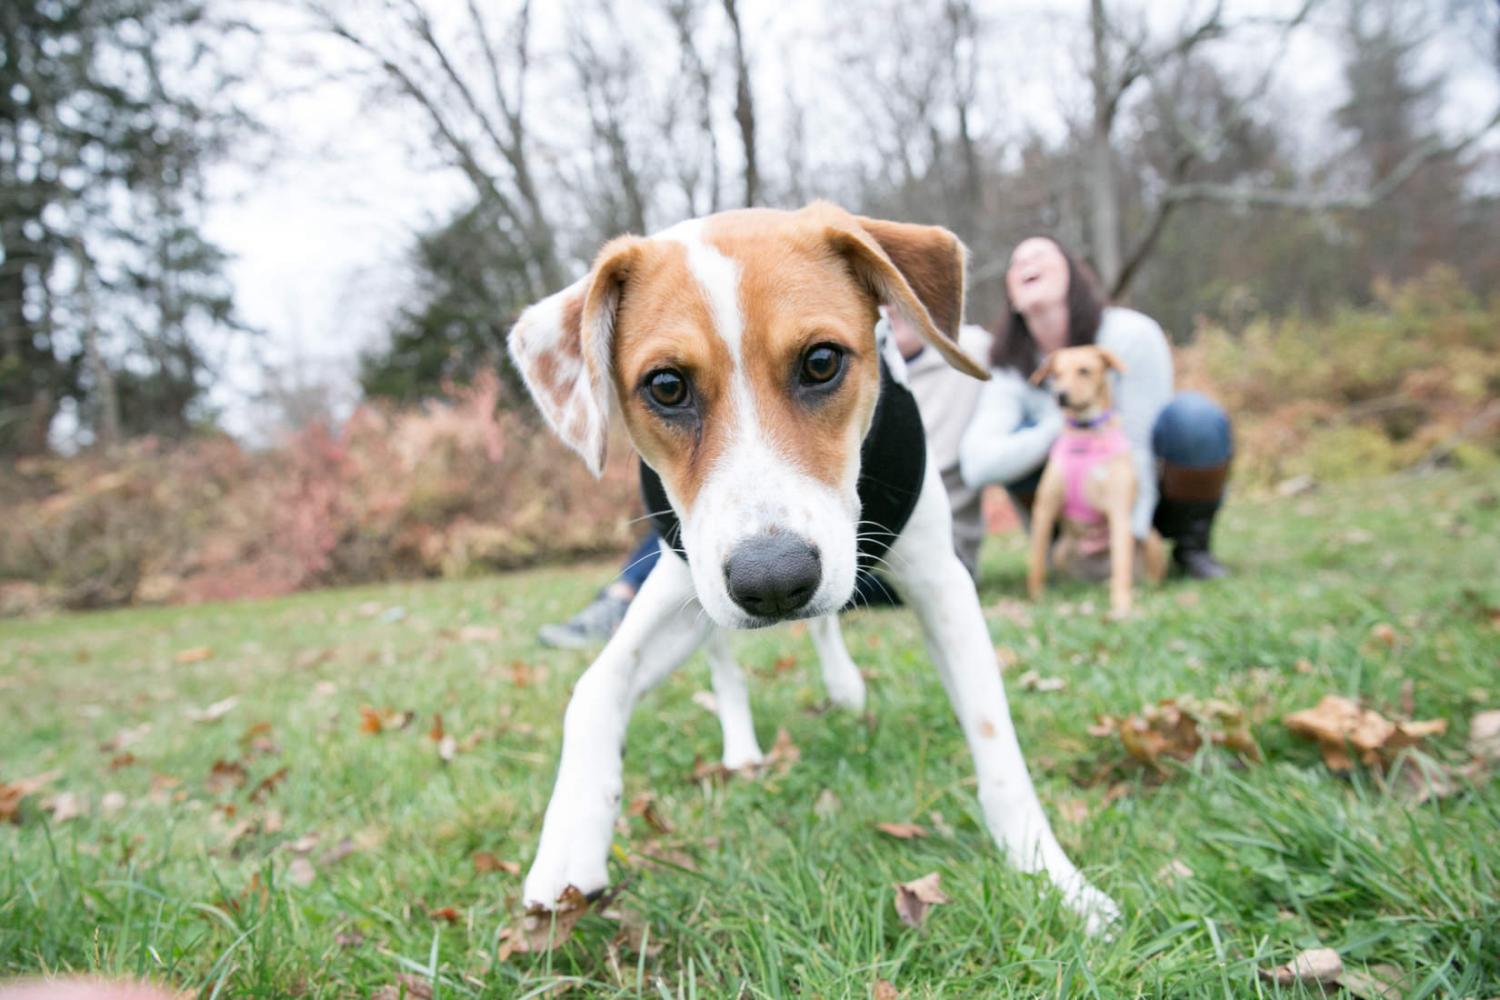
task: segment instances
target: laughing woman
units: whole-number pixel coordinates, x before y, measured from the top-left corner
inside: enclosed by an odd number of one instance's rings
[[[1223,495],[1233,447],[1229,421],[1221,407],[1197,392],[1173,393],[1172,357],[1165,337],[1157,322],[1133,310],[1107,305],[1091,275],[1053,239],[1037,237],[1024,240],[1013,252],[1006,275],[1007,313],[997,332],[991,354],[992,380],[986,384],[960,448],[960,473],[967,486],[1001,483],[1021,509],[1028,512],[1049,451],[1064,421],[1050,393],[1027,382],[1043,357],[1062,347],[1096,344],[1117,354],[1127,369],[1115,385],[1114,397],[1131,450],[1139,486],[1131,524],[1136,539],[1144,540],[1153,526],[1174,545],[1173,558],[1179,570],[1202,580],[1224,576],[1227,571],[1209,552],[1211,529]]]

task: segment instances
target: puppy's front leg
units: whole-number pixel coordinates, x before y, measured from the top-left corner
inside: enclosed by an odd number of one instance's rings
[[[857,712],[863,710],[866,700],[866,687],[857,667],[851,657],[844,642],[837,615],[826,615],[809,621],[809,631],[820,660],[823,679],[829,699],[838,706]]]
[[[698,605],[687,564],[672,551],[664,551],[609,643],[577,683],[565,715],[562,752],[555,787],[545,815],[540,842],[523,890],[526,904],[553,907],[569,884],[588,895],[607,886],[606,862],[622,794],[621,758],[628,717],[639,698],[691,655],[713,627]]]
[[[1043,593],[1056,522],[1063,503],[1065,486],[1055,464],[1049,464],[1044,471],[1033,501],[1027,583],[1028,595],[1032,600],[1039,600]]]
[[[725,631],[716,627],[708,639],[707,650],[710,663],[712,684],[723,737],[722,764],[732,771],[758,765],[765,760],[754,730],[744,673],[732,654]]]
[[[1057,842],[1035,792],[1016,737],[993,648],[973,583],[953,551],[946,497],[936,476],[929,474],[915,512],[891,554],[895,584],[922,621],[931,654],[942,676],[975,762],[979,798],[987,827],[1015,865],[1025,871],[1045,871],[1071,908],[1083,915],[1090,933],[1100,931],[1119,915],[1115,903],[1084,879]]]

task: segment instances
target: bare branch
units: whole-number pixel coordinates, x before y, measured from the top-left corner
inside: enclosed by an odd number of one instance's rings
[[[1309,211],[1364,211],[1376,206],[1401,188],[1429,161],[1455,158],[1500,125],[1500,107],[1485,124],[1459,141],[1447,145],[1435,138],[1420,144],[1392,168],[1390,172],[1366,191],[1350,194],[1289,189],[1266,189],[1232,184],[1194,183],[1175,185],[1164,194],[1164,201],[1179,203],[1194,201],[1210,201],[1250,206]]]

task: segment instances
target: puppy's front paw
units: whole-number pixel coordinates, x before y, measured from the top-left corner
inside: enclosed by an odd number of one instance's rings
[[[524,884],[523,901],[528,908],[555,910],[562,904],[565,891],[571,885],[588,897],[593,896],[608,886],[608,877],[603,859],[590,863],[576,856],[553,858],[539,853],[528,874]]]
[[[722,759],[723,767],[729,771],[758,768],[764,763],[765,757],[759,746],[752,740],[748,745],[740,746],[732,746],[726,743]]]
[[[1113,926],[1120,920],[1120,910],[1117,904],[1107,895],[1090,885],[1084,884],[1074,898],[1069,900],[1069,904],[1084,920],[1085,930],[1090,936],[1109,935]]]
[[[858,670],[851,661],[845,670],[830,673],[824,678],[829,700],[838,707],[857,713],[864,710],[867,696],[865,683]]]

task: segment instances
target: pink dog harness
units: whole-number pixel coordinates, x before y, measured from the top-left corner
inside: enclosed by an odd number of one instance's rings
[[[1070,423],[1059,436],[1049,452],[1049,462],[1056,463],[1064,476],[1065,492],[1063,515],[1067,520],[1085,525],[1094,525],[1104,522],[1104,514],[1092,506],[1087,499],[1085,489],[1088,478],[1095,467],[1117,455],[1129,452],[1129,442],[1117,421],[1097,432]]]

